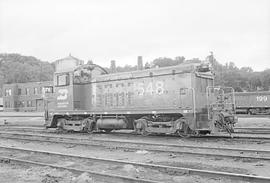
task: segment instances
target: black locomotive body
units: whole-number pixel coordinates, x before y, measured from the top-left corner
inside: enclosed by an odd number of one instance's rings
[[[217,127],[223,128],[230,132],[235,121],[234,115],[235,111],[234,98],[234,93],[232,89],[226,89],[219,87],[214,87],[214,76],[208,65],[200,63],[186,63],[175,66],[109,74],[100,66],[93,64],[80,66],[74,70],[69,72],[60,72],[54,74],[55,92],[55,109],[48,109],[46,117],[46,126],[49,128],[60,128],[66,130],[94,132],[92,131],[103,131],[110,132],[111,130],[126,129],[133,129],[138,133],[142,134],[155,133],[160,133],[186,135],[191,134],[206,134],[211,132]]]

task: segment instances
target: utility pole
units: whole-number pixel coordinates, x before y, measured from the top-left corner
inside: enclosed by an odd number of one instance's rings
[[[223,75],[223,68],[222,64],[220,68],[218,68],[218,65],[213,53],[213,51],[210,51],[210,55],[207,57],[209,57],[209,61],[213,68],[216,73],[220,71],[220,76],[218,76],[220,79],[220,83],[218,83],[222,86],[224,86]]]
[[[41,81],[42,75],[42,61],[40,64],[40,73],[39,78],[40,76],[39,80]]]

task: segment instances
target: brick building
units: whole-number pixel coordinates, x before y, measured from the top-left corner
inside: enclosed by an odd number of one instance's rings
[[[46,105],[49,100],[49,99],[53,97],[53,82],[51,81],[47,81],[43,82],[20,83],[4,84],[3,89],[3,101],[4,111],[21,111],[25,112],[34,111],[44,111],[45,103]],[[54,105],[49,102],[48,103],[49,106]]]
[[[4,111],[21,111],[25,112],[36,111],[44,111],[46,105],[48,104],[48,108],[54,108],[53,96],[54,94],[53,81],[47,81],[45,82],[38,82],[20,83],[4,84],[2,90]],[[84,61],[70,55],[66,57],[53,62],[55,68],[55,72],[61,72],[70,71],[74,69],[78,66],[83,64]]]

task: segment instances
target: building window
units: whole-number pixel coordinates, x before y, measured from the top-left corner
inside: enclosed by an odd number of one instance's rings
[[[5,89],[5,96],[11,96],[11,89]]]
[[[27,101],[27,107],[32,107],[32,101]]]
[[[8,101],[6,102],[5,103],[5,108],[10,108],[10,102]]]
[[[20,104],[21,107],[25,107],[25,102],[23,101],[21,101],[21,106]]]
[[[66,74],[58,75],[57,78],[57,86],[64,86],[69,85],[69,74],[68,73]]]
[[[34,93],[35,95],[38,94],[38,88],[35,87],[34,89]]]
[[[30,95],[30,89],[29,88],[25,88],[25,95]]]
[[[21,95],[22,91],[21,93],[21,88],[18,88],[18,95]]]

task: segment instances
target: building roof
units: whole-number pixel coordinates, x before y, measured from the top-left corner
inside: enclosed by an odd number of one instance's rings
[[[66,57],[61,59],[55,60],[57,61],[51,62],[54,64],[60,61],[65,60],[75,60],[79,62],[83,63],[83,60],[81,60],[75,57],[70,54],[68,54],[70,55]]]

